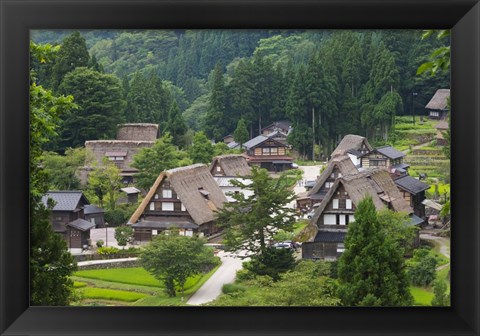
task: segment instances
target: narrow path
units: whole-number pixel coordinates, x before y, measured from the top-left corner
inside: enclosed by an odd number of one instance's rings
[[[447,238],[435,236],[427,233],[423,234],[419,234],[421,239],[430,240],[437,242],[440,246],[439,250],[441,254],[442,254],[449,259],[450,259],[450,250],[448,244],[449,244],[449,240]],[[449,266],[451,262],[447,263],[447,264],[439,266],[436,270],[439,271]]]
[[[243,261],[241,259],[230,256],[226,256],[223,251],[217,255],[221,258],[222,264],[217,270],[203,285],[200,289],[196,291],[194,295],[187,301],[187,304],[192,305],[200,305],[215,300],[220,295],[224,284],[232,283],[235,280],[236,272],[242,268]]]
[[[412,147],[412,150],[419,149],[420,149],[425,146],[429,145],[431,142],[432,141],[427,141],[429,142],[419,144]],[[403,153],[408,154],[410,151],[410,149],[405,149],[407,150],[402,151]]]

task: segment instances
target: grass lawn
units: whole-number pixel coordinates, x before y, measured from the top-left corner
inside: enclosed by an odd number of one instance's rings
[[[219,265],[207,274],[194,276],[188,279],[185,285],[185,299],[183,303],[180,296],[172,298],[167,297],[164,291],[163,284],[152,276],[142,268],[125,268],[98,270],[88,270],[76,272],[72,278],[75,287],[84,299],[76,305],[89,306],[103,306],[107,305],[114,306],[128,305],[147,306],[163,306],[184,305],[188,298],[196,292],[215,272]]]
[[[111,300],[120,301],[133,302],[138,300],[147,296],[147,294],[118,290],[109,289],[92,287],[86,287],[79,290],[84,299],[92,299]]]
[[[106,281],[122,283],[127,284],[140,285],[154,287],[162,287],[161,283],[156,279],[148,272],[144,269],[140,267],[135,268],[120,268],[110,269],[88,270],[84,270],[75,272],[74,275],[79,277],[86,278],[102,280]]]
[[[414,305],[423,306],[431,306],[431,302],[434,296],[434,294],[426,289],[421,287],[411,286],[410,287],[410,291],[414,299]]]
[[[450,184],[445,184],[439,183],[438,186],[438,191],[440,195],[444,195],[444,193],[450,194]],[[428,188],[428,192],[433,194],[435,191],[435,186],[433,183],[430,188],[429,190]]]

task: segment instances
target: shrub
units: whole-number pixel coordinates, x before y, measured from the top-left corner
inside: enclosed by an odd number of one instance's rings
[[[103,240],[99,240],[96,242],[96,246],[99,248],[100,248],[104,245],[104,241]]]
[[[243,286],[236,284],[224,284],[222,288],[222,292],[229,295],[245,292],[246,288]]]
[[[409,277],[411,283],[416,286],[421,286],[425,287],[431,284],[435,280],[436,274],[436,267],[438,262],[435,256],[431,255],[429,249],[420,248],[415,250],[413,254],[413,258],[407,262],[407,273]]]
[[[246,281],[248,281],[254,279],[255,275],[253,273],[246,269],[240,269],[242,270],[238,270],[236,274],[236,279],[241,282]]]
[[[434,297],[431,302],[432,306],[448,306],[449,304],[450,299],[448,294],[447,293],[447,285],[444,281],[440,279],[436,279],[433,284],[433,291],[435,296]]]
[[[296,263],[293,254],[293,250],[285,248],[277,249],[273,247],[265,249],[262,254],[253,256],[250,263],[245,264],[245,268],[257,275],[268,275],[275,281],[279,280],[280,274],[285,272],[294,268]]]
[[[100,247],[97,251],[99,255],[101,255],[108,256],[117,254],[120,250],[114,247]]]

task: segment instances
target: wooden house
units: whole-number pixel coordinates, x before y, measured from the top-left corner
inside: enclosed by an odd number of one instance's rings
[[[245,143],[244,145],[246,149],[245,156],[246,154],[247,162],[251,165],[256,165],[269,171],[274,172],[278,172],[283,171],[292,167],[293,159],[287,155],[287,145],[263,135],[259,135]]]
[[[84,212],[85,206],[90,203],[81,191],[49,191],[42,197],[42,201],[46,207],[53,203],[51,211],[51,220],[54,232],[61,234],[66,242],[69,249],[73,252],[81,252],[88,244],[90,237],[90,230],[95,227],[95,224],[85,219],[85,214]]]
[[[228,145],[230,143],[234,142],[234,138],[233,135],[230,134],[226,136],[222,139],[224,143]]]
[[[440,146],[444,146],[447,145],[447,141],[445,138],[445,133],[448,131],[449,127],[448,123],[446,120],[442,120],[438,122],[435,127],[437,131],[436,134],[436,144]]]
[[[310,225],[313,227],[313,233],[308,242],[302,244],[302,258],[336,260],[344,251],[344,240],[349,224],[355,221],[355,211],[357,206],[365,197],[370,196],[377,210],[388,208],[394,211],[403,212],[410,215],[411,221],[405,225],[418,225],[418,219],[413,214],[413,209],[409,206],[396,187],[388,172],[382,169],[375,169],[337,178],[316,210]]]
[[[126,194],[126,198],[123,198],[122,200],[123,202],[121,203],[137,203],[140,192],[140,190],[134,187],[127,187],[119,189]]]
[[[102,209],[94,205],[90,204],[84,206],[84,219],[90,222],[95,225],[95,228],[100,228],[105,227],[105,218],[104,220],[105,211]]]
[[[349,135],[344,136],[331,155],[331,159],[337,156],[342,156],[347,155],[352,161],[355,166],[360,166],[360,157],[364,155],[373,150],[373,147],[371,146],[366,138],[358,135],[349,134]]]
[[[358,171],[349,157],[345,155],[337,155],[329,161],[326,168],[320,175],[312,189],[310,189],[304,197],[297,197],[297,208],[301,210],[310,210],[314,204],[319,203],[323,200],[330,189],[333,185],[337,178],[347,175],[358,173]]]
[[[284,121],[277,121],[261,129],[261,134],[265,136],[269,136],[273,133],[278,131],[286,135],[288,135],[292,128],[292,125],[290,121],[282,120]]]
[[[438,89],[434,95],[425,107],[428,110],[430,119],[446,119],[449,109],[448,104],[448,100],[450,96],[450,89]]]
[[[426,199],[425,193],[430,187],[429,185],[423,182],[408,175],[406,175],[401,177],[394,180],[395,183],[401,193],[403,197],[409,205],[413,208],[415,215],[419,217],[424,219],[426,217],[424,200]]]
[[[227,200],[205,164],[195,164],[194,165],[172,169],[162,172],[158,177],[142,202],[130,219],[128,224],[132,226],[134,230],[135,240],[140,241],[149,240],[162,231],[174,228],[180,230],[181,234],[189,236],[197,232],[202,235],[208,236],[219,231],[215,224],[215,211],[221,208]]]
[[[369,152],[361,156],[361,167],[365,169],[376,168],[383,168],[388,170],[392,175],[397,176],[401,176],[406,174],[409,167],[408,164],[403,163],[403,159],[406,155],[406,154],[390,146],[385,146],[376,148]]]
[[[246,158],[242,155],[238,154],[228,154],[214,157],[211,165],[210,166],[210,171],[213,176],[229,176],[227,177],[247,176],[251,175],[251,169],[247,162]]]

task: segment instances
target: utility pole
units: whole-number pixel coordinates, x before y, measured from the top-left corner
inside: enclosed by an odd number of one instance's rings
[[[312,127],[313,131],[312,138],[312,160],[315,161],[315,111],[313,106],[312,108]]]
[[[414,92],[412,92],[412,108],[413,120],[413,124],[415,124],[415,116],[414,101],[414,97],[418,95],[418,93]]]

